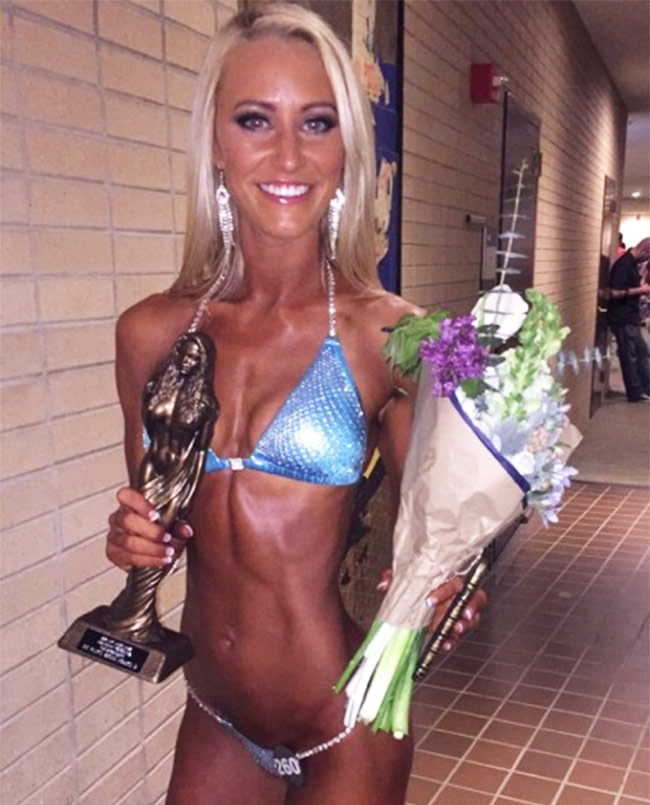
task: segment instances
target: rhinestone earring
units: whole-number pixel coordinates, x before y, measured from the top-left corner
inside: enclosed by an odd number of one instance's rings
[[[328,242],[330,259],[336,261],[336,251],[340,222],[343,208],[345,204],[345,196],[340,188],[338,188],[335,195],[331,200],[328,206],[327,217]]]
[[[230,194],[225,184],[223,171],[219,170],[219,184],[215,193],[216,199],[219,225],[223,241],[224,248],[226,252],[226,256],[229,257],[234,243],[234,226],[232,210],[230,202]]]

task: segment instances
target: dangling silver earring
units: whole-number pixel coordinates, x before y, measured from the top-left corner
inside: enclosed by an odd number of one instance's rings
[[[328,207],[327,216],[328,243],[329,249],[329,256],[331,260],[336,261],[336,252],[339,229],[342,212],[346,200],[342,190],[338,188],[335,195],[331,200]]]
[[[234,242],[234,224],[229,192],[224,182],[224,175],[222,169],[219,172],[219,184],[216,191],[216,199],[219,225],[227,259],[230,255]]]

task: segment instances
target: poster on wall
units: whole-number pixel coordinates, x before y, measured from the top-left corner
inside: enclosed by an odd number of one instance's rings
[[[375,202],[376,246],[381,282],[386,289],[396,293],[400,292],[401,192],[401,161],[403,4],[400,0],[312,0],[301,4],[321,15],[348,46],[354,63],[371,103],[375,122],[377,185]]]

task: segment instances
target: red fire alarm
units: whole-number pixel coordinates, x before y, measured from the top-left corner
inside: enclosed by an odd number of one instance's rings
[[[501,87],[507,79],[502,76],[495,64],[491,63],[471,64],[470,79],[470,89],[471,99],[473,103],[498,103],[499,101]]]

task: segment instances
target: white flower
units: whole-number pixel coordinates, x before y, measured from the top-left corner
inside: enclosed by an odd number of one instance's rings
[[[508,459],[522,476],[527,477],[533,473],[535,469],[535,459],[533,454],[529,450],[524,450]]]
[[[520,294],[516,293],[507,285],[503,284],[482,295],[472,310],[478,325],[498,325],[497,336],[505,341],[517,332],[521,327],[526,317],[529,307]]]

